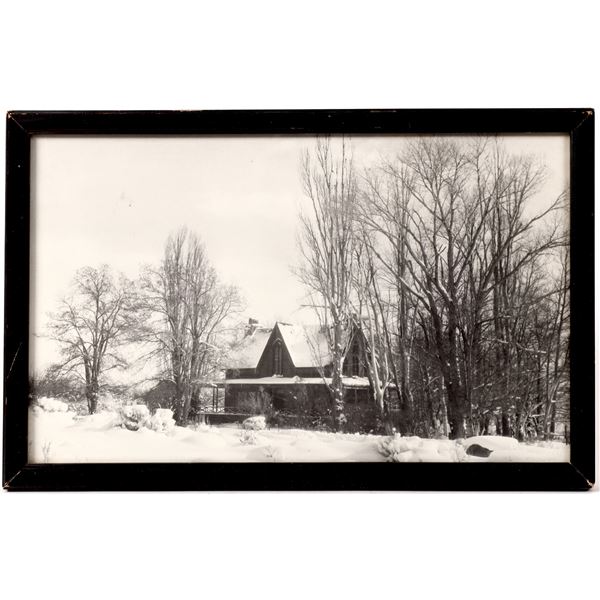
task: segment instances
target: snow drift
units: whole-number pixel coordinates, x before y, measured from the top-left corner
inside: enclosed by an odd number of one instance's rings
[[[170,410],[157,411],[153,416],[138,405],[124,407],[119,411],[104,411],[86,417],[64,409],[54,402],[39,402],[30,411],[29,461],[33,463],[102,462],[379,462],[564,462],[569,460],[569,446],[557,442],[521,443],[511,438],[480,436],[457,441],[395,436],[387,437],[365,434],[349,434],[289,429],[247,429],[237,426],[183,428],[175,425]],[[467,455],[466,450],[474,442],[493,451],[485,458]]]

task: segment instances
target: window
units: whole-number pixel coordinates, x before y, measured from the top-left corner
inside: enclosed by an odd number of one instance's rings
[[[282,375],[282,345],[280,340],[277,340],[274,345],[273,352],[273,375]]]
[[[359,347],[357,343],[355,343],[352,352],[352,357],[351,374],[354,376],[358,376],[360,373],[360,351]]]
[[[358,376],[359,374],[360,367],[358,354],[353,354],[352,361],[351,371],[353,376]]]
[[[359,376],[361,371],[360,360],[360,346],[357,339],[355,340],[352,345],[349,352],[348,361],[347,367],[349,376]]]

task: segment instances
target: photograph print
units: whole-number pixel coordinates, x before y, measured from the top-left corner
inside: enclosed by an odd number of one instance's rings
[[[391,135],[35,136],[32,140],[30,330],[29,463],[237,462],[570,462],[569,135],[520,134],[491,136]]]

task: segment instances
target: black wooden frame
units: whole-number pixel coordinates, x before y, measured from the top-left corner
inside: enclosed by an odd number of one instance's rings
[[[3,486],[9,490],[519,490],[588,490],[595,480],[594,320],[594,112],[590,109],[438,109],[424,110],[178,111],[9,112],[7,116],[7,138],[5,294]],[[571,360],[571,463],[468,463],[452,464],[430,463],[255,464],[239,463],[49,464],[27,465],[27,443],[30,235],[30,144],[32,136],[43,134],[68,135],[237,135],[326,134],[446,134],[567,133],[571,141],[571,257],[572,279],[571,295],[572,333]]]

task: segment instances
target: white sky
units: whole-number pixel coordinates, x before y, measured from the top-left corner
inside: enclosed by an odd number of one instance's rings
[[[315,139],[309,136],[227,137],[76,137],[38,136],[32,143],[32,278],[31,319],[32,334],[31,363],[37,371],[57,358],[55,344],[42,338],[49,311],[54,310],[77,268],[105,263],[133,278],[143,263],[158,264],[167,235],[185,225],[203,239],[210,259],[224,281],[239,286],[246,300],[247,314],[268,325],[279,319],[290,322],[308,320],[298,308],[305,300],[305,291],[290,271],[296,260],[297,215],[304,202],[300,178],[301,150],[312,147]],[[549,167],[549,177],[535,202],[547,204],[567,186],[569,158],[568,136],[505,136],[505,145],[510,152],[538,155]],[[351,138],[356,163],[367,164],[381,155],[392,155],[399,151],[407,137],[396,136],[356,137]]]

